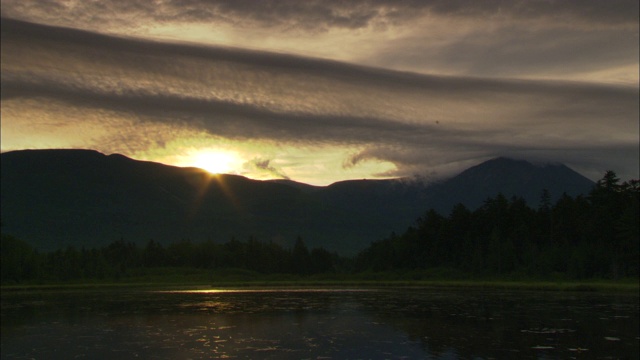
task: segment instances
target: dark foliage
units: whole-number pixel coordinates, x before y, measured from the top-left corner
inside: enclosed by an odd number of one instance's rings
[[[543,190],[538,210],[531,209],[522,198],[515,197],[508,199],[501,195],[487,199],[480,208],[472,212],[462,205],[455,206],[448,217],[441,216],[433,210],[429,211],[404,233],[374,243],[356,258],[356,268],[360,271],[414,270],[418,269],[445,268],[457,269],[467,273],[490,275],[522,274],[527,276],[545,278],[559,274],[576,279],[635,277],[639,276],[639,201],[640,187],[637,179],[621,184],[613,171],[608,171],[586,198],[581,196],[573,198],[565,194],[552,206],[548,192]]]
[[[393,233],[386,239],[374,242],[353,259],[343,258],[322,248],[309,249],[299,236],[291,249],[250,237],[245,242],[232,238],[228,243],[179,241],[166,246],[151,239],[143,248],[121,239],[101,248],[88,250],[72,247],[47,253],[40,253],[27,243],[10,235],[1,235],[1,283],[48,282],[99,279],[121,279],[146,268],[185,267],[208,269],[242,269],[264,274],[294,274],[302,276],[324,273],[406,271],[436,269],[485,276],[505,276],[516,274],[532,278],[567,277],[576,279],[638,277],[640,273],[640,233],[639,229],[640,181],[633,180],[621,184],[615,173],[609,170],[586,197],[564,195],[553,204],[547,191],[543,191],[537,209],[530,208],[522,198],[516,197],[509,199],[502,195],[487,199],[481,207],[473,212],[461,204],[454,206],[448,217],[430,209],[401,235]]]
[[[13,284],[29,282],[53,282],[78,280],[121,279],[139,273],[146,268],[179,267],[192,267],[206,269],[244,269],[266,274],[275,273],[305,275],[334,272],[341,259],[335,254],[318,247],[309,252],[301,237],[297,240],[293,250],[288,250],[273,243],[261,242],[252,237],[245,243],[234,239],[224,244],[217,244],[212,242],[194,243],[185,240],[172,244],[165,248],[151,239],[144,248],[137,247],[135,243],[118,240],[101,249],[88,250],[71,247],[53,252],[40,254],[24,241],[3,234],[1,241],[2,284]]]

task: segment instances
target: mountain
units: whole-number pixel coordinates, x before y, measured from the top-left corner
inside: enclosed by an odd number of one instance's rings
[[[515,196],[524,198],[530,206],[537,207],[543,189],[547,189],[551,195],[551,200],[555,201],[565,193],[571,196],[589,193],[595,183],[564,165],[551,163],[536,165],[526,161],[503,158],[496,158],[482,163],[466,170],[454,177],[431,187],[427,201],[435,209],[441,212],[448,213],[454,204],[461,203],[470,208],[477,208],[488,198],[500,193],[508,198]]]
[[[239,176],[227,175],[213,177],[201,169],[172,167],[156,163],[136,161],[120,155],[104,155],[95,151],[75,150],[45,150],[2,153],[1,191],[3,231],[23,238],[42,248],[50,249],[68,245],[103,245],[118,239],[143,243],[151,239],[164,243],[174,242],[182,239],[227,241],[234,235],[240,238],[251,235],[261,238],[277,236],[278,225],[285,221],[296,223],[299,215],[319,216],[313,203],[302,195],[301,191],[289,186],[252,180]],[[287,225],[283,230],[290,230],[293,225]],[[283,232],[283,236],[299,235]]]
[[[287,185],[292,187],[297,188],[305,192],[312,192],[318,190],[320,187],[290,180],[288,179],[274,179],[270,180],[267,180],[267,182],[275,183],[280,184]]]
[[[245,241],[250,235],[262,241],[270,241],[289,247],[299,235],[310,248],[321,246],[345,254],[352,254],[366,247],[370,242],[404,230],[430,207],[446,213],[458,202],[475,209],[487,198],[501,192],[508,196],[521,195],[531,204],[536,205],[543,188],[547,188],[556,197],[565,192],[571,195],[589,192],[592,182],[562,165],[537,166],[527,162],[500,158],[475,166],[448,180],[435,184],[427,184],[406,179],[341,181],[322,188],[286,180],[257,181],[234,175],[211,175],[201,169],[173,167],[157,163],[134,160],[121,155],[106,155],[90,150],[25,150],[1,153],[0,186],[2,231],[25,240],[42,250],[60,249],[70,245],[88,248],[103,246],[118,239],[135,242],[143,247],[150,239],[166,244],[181,240],[226,242],[232,238]]]

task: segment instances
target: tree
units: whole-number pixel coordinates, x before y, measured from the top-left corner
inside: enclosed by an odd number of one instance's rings
[[[301,237],[297,237],[297,238],[292,251],[292,271],[297,274],[306,275],[310,274],[311,268],[310,258],[310,254],[304,242]]]
[[[441,237],[442,227],[445,222],[445,218],[434,210],[432,209],[426,212],[425,216],[418,220],[417,235],[416,239],[417,243],[415,249],[411,246],[407,247],[408,254],[403,254],[402,258],[406,259],[410,259],[414,253],[418,257],[416,263],[422,268],[440,266],[443,260],[442,253],[447,248],[447,244],[443,243],[448,240]]]
[[[620,179],[618,178],[616,173],[611,170],[607,170],[602,179],[598,180],[596,184],[596,189],[600,188],[612,192],[618,192],[621,188],[619,184]]]
[[[326,273],[334,271],[334,257],[337,257],[337,255],[331,253],[323,248],[315,248],[310,252],[311,268],[311,273]]]
[[[541,193],[538,211],[542,213],[547,213],[550,211],[551,207],[551,195],[548,189],[544,188]]]
[[[2,283],[17,283],[35,278],[38,272],[37,254],[31,246],[24,241],[2,233],[0,241],[0,274]]]
[[[149,240],[143,252],[143,262],[144,266],[149,267],[157,267],[162,266],[166,264],[166,257],[165,250],[160,243],[153,240]]]

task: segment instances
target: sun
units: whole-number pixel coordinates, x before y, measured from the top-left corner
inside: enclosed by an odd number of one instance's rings
[[[197,152],[193,155],[193,159],[190,165],[203,169],[212,174],[221,174],[234,173],[241,165],[241,160],[236,153],[220,150],[206,150]]]

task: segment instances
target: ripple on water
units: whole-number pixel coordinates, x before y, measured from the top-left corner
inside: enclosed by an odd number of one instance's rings
[[[596,358],[638,358],[638,312],[637,297],[628,299],[578,294],[567,297],[561,293],[538,295],[525,292],[495,294],[481,291],[449,292],[439,289],[387,289],[371,291],[331,290],[247,290],[236,291],[204,290],[114,294],[91,296],[89,300],[65,299],[63,295],[41,304],[21,306],[5,302],[4,293],[2,308],[2,358],[41,358],[44,353],[53,359],[66,357],[105,358],[136,354],[141,358],[268,358],[289,359],[312,358],[506,358],[534,356],[548,358],[579,357],[578,353],[589,351],[589,356]]]

